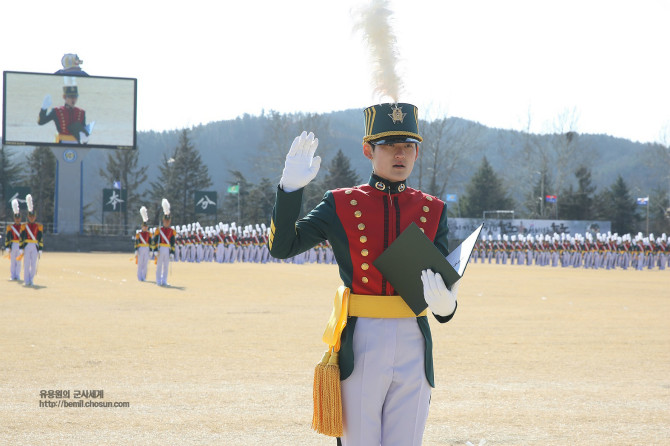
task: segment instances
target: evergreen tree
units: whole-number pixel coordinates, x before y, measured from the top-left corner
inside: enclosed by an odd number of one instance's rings
[[[251,201],[247,199],[253,187],[252,183],[248,182],[242,173],[236,170],[228,170],[232,178],[228,186],[238,191],[235,193],[226,191],[224,198],[218,201],[223,202],[222,209],[222,218],[224,222],[236,222],[237,226],[243,226],[245,222],[250,223],[247,218],[247,205]],[[274,204],[274,186],[270,197]]]
[[[13,153],[9,151],[7,147],[3,146],[0,146],[0,198],[2,201],[2,205],[0,205],[0,220],[11,220],[10,216],[11,211],[7,212],[7,204],[11,198],[10,194],[10,190],[14,187],[18,186],[21,178],[22,170],[21,166],[16,164],[12,161]]]
[[[175,224],[191,222],[195,220],[194,191],[203,190],[212,185],[207,166],[202,161],[201,156],[190,141],[188,129],[184,129],[180,135],[180,139],[171,156],[163,155],[163,160],[159,168],[160,174],[157,181],[151,183],[150,196],[154,205],[155,215],[162,212],[160,206],[162,198],[167,198],[171,205],[171,213]],[[158,215],[153,219],[158,223]]]
[[[138,221],[139,210],[142,205],[138,191],[139,187],[143,185],[147,178],[147,173],[148,166],[138,167],[139,155],[138,150],[115,150],[107,153],[107,161],[105,169],[100,169],[99,173],[101,177],[106,179],[108,184],[113,184],[114,181],[120,181],[122,186],[127,193],[125,212],[121,213],[117,213],[122,221],[123,227],[127,229],[129,222],[129,212],[131,224]]]
[[[151,205],[147,205],[150,221],[155,225],[160,225],[161,205],[162,199],[166,198],[171,204],[176,202],[177,195],[176,180],[176,176],[173,170],[173,165],[175,161],[174,156],[163,153],[161,164],[158,166],[159,170],[159,176],[157,181],[150,183],[151,187],[149,194]]]
[[[24,184],[30,188],[38,218],[43,224],[48,224],[53,223],[54,217],[54,203],[55,189],[56,167],[56,158],[48,147],[39,146],[35,148],[32,153],[26,159],[27,171],[24,177]]]
[[[326,190],[330,190],[338,188],[351,187],[359,184],[360,180],[354,169],[351,166],[350,160],[340,149],[329,164],[326,170],[326,174],[323,180],[322,185]]]
[[[266,178],[263,178],[259,183],[253,186],[246,197],[244,211],[243,220],[246,224],[250,224],[254,225],[262,223],[269,225],[271,219],[272,211],[274,204],[276,185]]]
[[[639,219],[636,213],[637,207],[636,200],[632,198],[628,186],[620,174],[616,181],[606,190],[602,193],[598,195],[597,201],[599,204],[597,211],[600,219],[611,221],[611,231],[621,234],[634,233]]]
[[[658,187],[653,189],[649,197],[649,201],[647,206],[649,206],[649,232],[654,234],[654,237],[659,236],[663,233],[670,236],[670,198],[667,191],[661,187]],[[645,210],[644,218],[645,220],[645,230],[646,228],[646,208]]]
[[[527,217],[530,218],[544,219],[548,216],[553,215],[556,210],[551,207],[555,204],[546,202],[546,195],[553,195],[554,186],[552,177],[547,166],[543,166],[540,171],[536,171],[536,182],[534,183],[530,192],[526,197],[524,205],[527,210]]]
[[[480,218],[484,211],[499,210],[510,210],[514,208],[514,204],[512,199],[508,197],[502,183],[489,163],[486,157],[484,157],[480,166],[471,179],[470,183],[466,186],[466,191],[462,199],[462,205],[461,209],[463,217],[476,218]]]
[[[561,195],[559,205],[562,218],[570,220],[589,220],[594,219],[595,215],[594,208],[594,194],[597,188],[592,185],[591,170],[584,166],[580,166],[575,172],[578,184],[576,192],[571,184]]]

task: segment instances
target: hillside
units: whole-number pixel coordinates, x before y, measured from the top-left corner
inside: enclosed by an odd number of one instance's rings
[[[262,175],[255,165],[257,159],[264,156],[260,148],[269,122],[268,115],[255,116],[245,115],[233,120],[213,122],[191,128],[190,140],[201,153],[203,162],[207,164],[215,191],[223,194],[232,179],[229,170],[240,170],[249,181],[259,181]],[[593,181],[599,191],[611,185],[620,173],[630,187],[631,193],[641,195],[660,185],[667,185],[662,173],[649,166],[648,145],[604,135],[579,134],[574,141],[576,156],[591,168]],[[512,197],[521,197],[529,182],[536,182],[539,175],[527,174],[529,161],[522,151],[529,135],[517,131],[491,128],[458,118],[448,118],[453,128],[477,133],[476,147],[466,149],[457,173],[458,182],[449,186],[449,193],[462,193],[465,185],[483,157],[486,157],[508,186]],[[352,109],[323,115],[329,127],[329,133],[318,135],[320,140],[319,151],[323,158],[322,166],[327,167],[330,160],[339,148],[350,158],[352,166],[363,180],[368,178],[370,171],[369,161],[361,156],[361,144],[363,133],[363,117],[360,110]],[[156,180],[163,154],[171,153],[176,146],[180,129],[161,132],[139,132],[137,139],[141,165],[149,165],[147,188],[150,182]],[[112,186],[103,183],[98,173],[99,169],[104,168],[107,150],[91,150],[84,160],[85,194],[84,203],[92,203],[96,212],[93,219],[100,216],[102,188]],[[565,135],[533,135],[535,144],[549,146]],[[27,152],[26,148],[12,147],[15,162],[20,162]],[[282,169],[282,165],[270,166],[275,175],[272,181],[278,181]],[[568,184],[575,182],[571,171],[563,181]],[[291,143],[290,138],[283,142],[287,151]],[[292,135],[304,130],[296,126]]]

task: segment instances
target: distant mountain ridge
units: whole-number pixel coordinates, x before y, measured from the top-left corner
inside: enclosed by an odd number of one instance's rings
[[[229,170],[239,170],[250,182],[259,181],[261,176],[254,163],[263,154],[259,149],[269,122],[268,115],[253,116],[245,115],[232,120],[218,121],[189,128],[191,143],[200,151],[202,160],[208,167],[214,190],[223,195],[232,181]],[[642,193],[660,185],[662,181],[649,165],[648,145],[606,135],[579,134],[576,142],[579,152],[588,154],[593,182],[599,192],[612,184],[620,173],[634,194]],[[457,186],[449,187],[448,193],[461,194],[484,155],[510,189],[509,193],[516,201],[520,201],[519,185],[525,181],[518,167],[526,134],[518,131],[490,128],[475,122],[453,117],[448,119],[457,125],[479,131],[479,144],[484,147],[465,160],[458,176],[464,179]],[[323,156],[322,169],[326,167],[339,148],[350,159],[352,167],[364,182],[370,175],[370,162],[361,155],[364,131],[362,110],[350,109],[321,115],[329,122],[330,133],[326,135],[318,135],[320,142],[318,152]],[[146,188],[157,179],[163,154],[170,155],[176,146],[181,128],[169,131],[148,131],[138,132],[139,165],[149,165]],[[93,149],[86,156],[84,163],[84,204],[92,203],[94,219],[101,216],[102,189],[110,187],[99,175],[99,168],[104,169],[108,150]],[[14,159],[19,163],[29,151],[22,148],[11,148],[18,155]],[[548,144],[554,135],[537,135],[538,144]],[[277,164],[273,169],[276,173],[272,181],[278,181],[283,167]],[[571,171],[565,180],[567,184],[575,184],[575,179]],[[287,152],[292,141],[284,141]]]
[[[259,149],[268,120],[267,116],[255,116],[245,115],[233,120],[219,121],[192,127],[190,134],[192,143],[200,150],[203,162],[208,164],[215,190],[224,190],[230,178],[229,169],[240,170],[250,182],[261,180],[254,166],[254,159],[262,155]],[[591,154],[592,162],[590,166],[594,183],[600,189],[610,186],[620,173],[629,185],[646,190],[656,185],[655,178],[649,177],[645,154],[645,144],[605,135],[580,134],[578,138],[579,151],[587,151]],[[329,150],[321,166],[326,165],[339,148],[351,160],[352,166],[361,177],[366,179],[371,171],[369,161],[361,156],[362,140],[364,133],[362,112],[356,108],[324,114],[330,124],[330,135],[317,135],[320,139],[320,151]],[[481,155],[468,166],[463,167],[470,171],[464,175],[469,177],[485,155],[495,170],[504,178],[506,173],[515,171],[515,161],[521,157],[520,149],[523,144],[524,134],[520,131],[490,128],[474,122],[455,117],[450,119],[463,126],[476,127],[481,133],[480,138],[485,147]],[[149,178],[155,178],[158,173],[157,167],[164,152],[172,151],[177,143],[180,129],[166,132],[139,132],[137,137],[141,165],[150,164]],[[275,179],[280,178],[282,166],[277,166]],[[553,135],[539,135],[539,140],[548,140]],[[291,141],[285,141],[286,151],[290,147]],[[568,181],[572,182],[574,178],[571,172]]]

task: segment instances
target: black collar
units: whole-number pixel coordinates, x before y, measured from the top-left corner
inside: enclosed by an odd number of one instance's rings
[[[388,180],[380,177],[373,173],[372,173],[370,178],[368,184],[374,188],[381,191],[393,194],[400,193],[407,189],[406,183],[404,180],[399,182],[391,182]]]

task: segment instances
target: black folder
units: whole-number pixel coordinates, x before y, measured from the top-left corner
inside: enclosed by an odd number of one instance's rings
[[[483,223],[475,231],[445,258],[435,245],[419,228],[415,223],[411,223],[397,238],[373,263],[417,316],[428,307],[423,296],[423,284],[421,280],[421,271],[428,269],[440,274],[448,288],[462,277],[476,242],[483,227]]]

